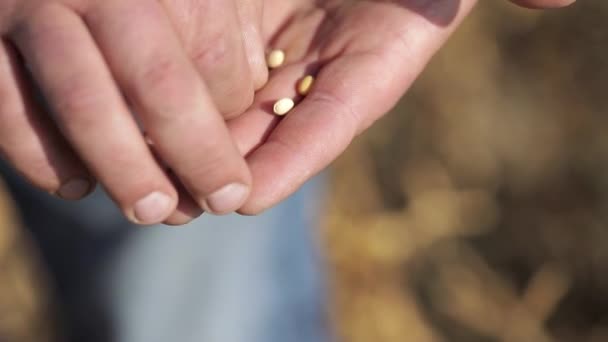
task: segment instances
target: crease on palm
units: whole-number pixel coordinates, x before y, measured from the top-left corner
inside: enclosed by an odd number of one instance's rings
[[[390,69],[403,68],[395,63],[395,50],[405,51],[409,42],[395,43],[395,37],[409,30],[418,30],[433,26],[442,31],[443,24],[453,20],[461,0],[357,1],[323,1],[311,0],[299,1],[296,6],[285,6],[284,0],[266,0],[264,20],[266,48],[277,47],[285,48],[295,63],[306,63],[313,68],[327,68],[327,72],[343,76],[348,69],[355,73],[360,72],[369,81],[369,85],[355,85],[362,90],[374,89],[379,91],[378,97],[391,101],[398,96],[388,92],[381,94],[389,87],[394,87],[397,72]],[[291,188],[318,171],[326,163],[332,159],[334,154],[342,150],[355,135],[370,125],[380,114],[368,115],[371,111],[370,100],[355,99],[347,92],[343,80],[338,79],[330,87],[336,87],[336,92],[325,86],[324,97],[317,96],[317,103],[334,103],[333,108],[341,108],[351,124],[342,127],[342,136],[336,146],[329,149],[326,156],[311,156],[313,165],[292,165],[296,174],[290,184],[259,179],[262,185],[267,184],[269,188],[265,189],[257,188],[244,211],[254,213],[274,204],[295,189]],[[260,141],[257,145],[248,147],[246,154],[256,160],[254,169],[262,170],[261,160],[270,163],[274,162],[255,155],[258,150],[268,143],[285,141],[285,137],[299,134],[292,129],[299,127],[292,124],[281,128],[276,119],[269,121],[268,116],[259,115],[253,119],[263,121],[264,130],[248,130],[243,134],[260,136],[249,141]],[[408,55],[425,55],[424,51],[408,51]],[[254,176],[264,177],[263,172],[254,170]],[[330,120],[325,123],[334,126],[338,121]],[[413,69],[421,69],[420,65],[411,64]],[[412,14],[419,19],[412,23]],[[324,127],[331,130],[338,127]],[[243,137],[235,136],[237,140]]]

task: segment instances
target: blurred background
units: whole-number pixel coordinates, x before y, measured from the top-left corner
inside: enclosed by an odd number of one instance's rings
[[[582,1],[567,9],[544,12],[519,9],[503,0],[484,0],[437,57],[397,108],[357,141],[332,167],[322,233],[330,290],[331,321],[338,340],[347,342],[462,341],[608,341],[608,102],[608,24],[608,1]],[[0,341],[45,341],[53,329],[53,300],[46,291],[44,268],[11,206],[9,197],[0,190]]]

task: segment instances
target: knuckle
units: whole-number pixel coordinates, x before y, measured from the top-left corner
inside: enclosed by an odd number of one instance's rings
[[[147,87],[155,89],[163,90],[167,88],[167,84],[174,83],[173,81],[180,69],[177,62],[170,58],[166,57],[161,57],[142,70],[140,78],[140,82]]]
[[[99,91],[88,85],[85,85],[81,82],[78,81],[74,82],[68,82],[69,85],[63,87],[54,93],[51,100],[54,105],[55,115],[61,118],[70,119],[85,118],[92,112],[97,111],[102,105],[103,107],[105,101],[103,101],[104,95]]]
[[[206,149],[208,151],[218,151],[216,152],[211,152],[206,155],[203,161],[200,162],[193,166],[191,170],[193,175],[203,176],[210,181],[212,181],[218,178],[223,174],[231,173],[231,167],[226,163],[229,158],[219,152],[221,147],[217,146],[219,147]]]
[[[231,56],[226,35],[221,31],[211,34],[199,48],[194,51],[192,58],[196,65],[200,67],[207,68],[216,66],[226,62]]]
[[[143,105],[146,111],[154,117],[158,119],[169,120],[175,120],[181,110],[185,108],[195,108],[200,99],[201,84],[197,74],[194,72],[186,72],[180,62],[167,58],[158,61],[143,70],[139,79],[131,93],[136,96],[136,101]]]

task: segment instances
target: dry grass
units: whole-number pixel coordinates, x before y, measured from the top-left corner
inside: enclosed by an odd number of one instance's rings
[[[394,112],[358,141],[335,166],[331,207],[325,226],[333,286],[334,316],[343,342],[466,341],[608,341],[608,239],[607,183],[608,149],[608,97],[603,94],[608,85],[607,28],[608,2],[582,1],[572,9],[545,13],[525,11],[499,1],[481,1],[478,9],[436,59]]]

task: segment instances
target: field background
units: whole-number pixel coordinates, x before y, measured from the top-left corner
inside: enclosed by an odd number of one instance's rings
[[[458,341],[608,341],[608,24],[608,1],[581,1],[570,9],[545,12],[526,11],[499,0],[481,0],[479,7],[436,59],[397,108],[357,142],[334,166],[330,206],[324,229],[333,280],[334,318],[344,342]]]
[[[356,142],[333,167],[329,204],[322,228],[331,286],[331,318],[343,342],[508,341],[608,341],[608,93],[608,1],[581,0],[570,9],[545,12],[524,11],[501,0],[480,0],[480,5],[394,111]],[[0,341],[44,341],[53,332],[48,319],[52,300],[44,293],[44,277],[33,249],[20,228],[6,195],[0,189]]]

